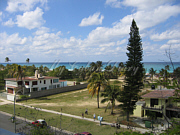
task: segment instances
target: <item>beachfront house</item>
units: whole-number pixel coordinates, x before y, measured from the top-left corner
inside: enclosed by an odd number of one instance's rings
[[[136,108],[133,115],[137,117],[147,117],[147,111],[150,111],[155,112],[157,118],[158,117],[163,118],[167,116],[168,117],[177,117],[179,112],[180,112],[180,103],[178,102],[174,102],[168,97],[173,97],[174,93],[175,90],[171,90],[167,89],[169,90],[155,90],[142,96],[143,99],[144,97],[144,101],[138,101],[136,104]]]
[[[5,79],[6,87],[5,85],[7,93],[10,93],[15,94],[16,91],[20,89],[24,90],[23,91],[23,94],[28,94],[35,91],[41,91],[49,89],[53,89],[62,87],[66,87],[67,85],[67,81],[65,80],[59,80],[59,78],[58,77],[54,77],[42,76],[39,72],[38,74],[38,70],[35,71],[35,76],[27,77],[23,77],[22,79],[12,78],[7,78]]]

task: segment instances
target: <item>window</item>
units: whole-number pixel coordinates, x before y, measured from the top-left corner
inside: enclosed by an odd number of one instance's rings
[[[41,79],[40,82],[41,84]]]
[[[46,90],[48,88],[46,87],[42,87],[41,90]]]
[[[33,85],[37,85],[37,81],[33,81],[32,84]]]
[[[50,82],[51,82],[52,85],[52,78]]]
[[[25,85],[29,85],[29,81],[25,81]]]
[[[30,88],[26,88],[28,94],[29,92],[30,94]]]
[[[18,81],[18,85],[22,85],[22,81]]]
[[[61,87],[60,86],[60,84],[57,84],[57,88]]]
[[[158,99],[151,99],[150,105],[152,106],[150,107],[154,107],[154,105],[158,105]]]
[[[53,83],[56,83],[60,81],[57,79],[53,79]]]
[[[44,84],[46,84],[46,80],[44,80]]]
[[[31,90],[35,91],[38,91],[38,88],[34,88]]]

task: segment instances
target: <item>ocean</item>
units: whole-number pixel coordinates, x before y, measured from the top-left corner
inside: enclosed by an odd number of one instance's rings
[[[60,62],[56,61],[58,62],[38,62],[22,63],[15,63],[22,66],[24,65],[28,66],[32,66],[33,64],[37,67],[44,66],[48,67],[51,71],[52,70],[60,66],[64,66],[69,70],[73,70],[75,68],[80,69],[78,68],[85,67],[90,67],[90,63],[92,62]],[[172,73],[173,71],[173,70],[172,66],[170,62],[144,62],[144,68],[146,69],[146,73],[148,73],[150,68],[154,68],[154,70],[157,70],[157,74],[163,67],[164,69],[167,64],[168,66],[169,64],[170,68],[169,72]],[[119,63],[120,62],[102,62],[103,65],[102,70],[104,70],[107,65],[115,66],[117,67]],[[180,62],[173,62],[174,66],[174,68],[180,67]],[[14,64],[12,63],[0,63],[1,64],[5,66],[8,64]]]

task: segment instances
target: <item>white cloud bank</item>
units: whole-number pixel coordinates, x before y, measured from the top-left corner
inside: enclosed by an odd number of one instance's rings
[[[102,23],[103,18],[104,20],[104,16],[99,14],[101,13],[99,12],[94,13],[93,15],[91,15],[87,18],[82,19],[81,24],[80,22],[79,26],[83,26],[96,25],[101,25]]]
[[[37,7],[34,11],[31,11],[23,13],[23,15],[17,15],[17,20],[16,25],[17,23],[18,27],[24,27],[30,30],[36,28],[37,28],[44,24],[45,22],[45,21],[42,16],[44,13],[41,8]]]
[[[33,9],[36,4],[40,3],[42,7],[43,6],[47,6],[47,0],[9,0],[7,4],[9,5],[6,7],[6,11],[10,12],[13,13],[11,12],[24,11],[29,11]]]

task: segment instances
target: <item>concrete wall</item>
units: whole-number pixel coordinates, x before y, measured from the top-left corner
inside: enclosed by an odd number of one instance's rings
[[[7,100],[14,101],[14,97],[15,95],[13,94],[7,94]],[[19,99],[19,96],[16,95],[16,101],[17,100]]]
[[[79,90],[85,88],[87,88],[87,84],[88,86],[87,82],[86,84],[82,84],[73,86],[61,87],[62,88],[51,89],[40,91],[31,92],[30,95],[31,95],[30,98],[36,98],[40,97],[47,96],[60,93],[72,91]],[[27,100],[25,99],[18,99],[17,101],[23,100]]]
[[[137,105],[136,108],[135,110],[134,108],[133,115],[133,116],[138,117],[142,117],[142,106],[141,105]]]

